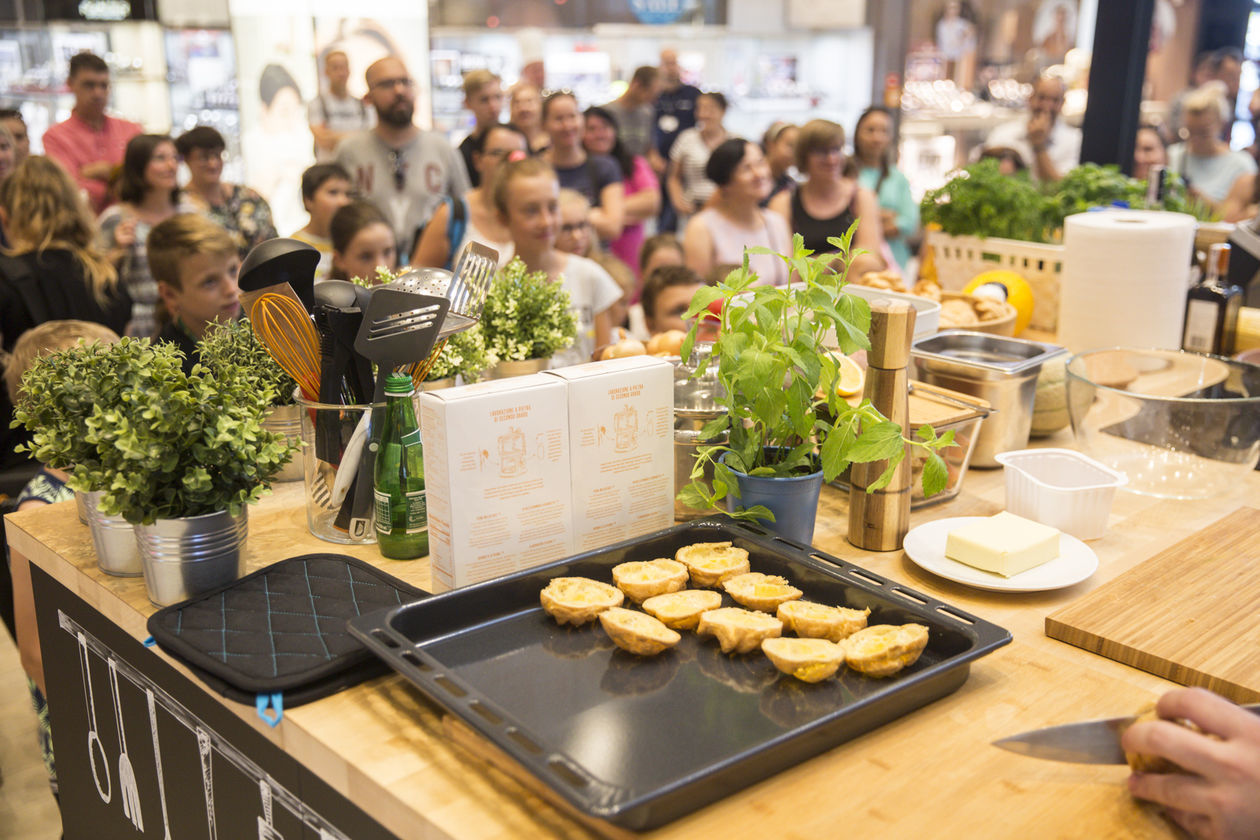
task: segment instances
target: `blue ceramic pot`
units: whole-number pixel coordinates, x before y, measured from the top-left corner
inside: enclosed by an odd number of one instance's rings
[[[760,504],[772,511],[776,517],[774,522],[759,520],[764,527],[780,536],[808,545],[812,544],[815,522],[823,476],[821,469],[812,474],[794,477],[752,476],[733,470],[737,484],[735,492],[727,496],[727,510],[732,511],[738,507],[748,508]],[[726,453],[719,459],[724,462]]]

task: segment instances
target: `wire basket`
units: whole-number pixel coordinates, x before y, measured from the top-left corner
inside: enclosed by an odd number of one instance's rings
[[[1064,258],[1064,246],[998,238],[984,238],[968,236],[955,236],[932,230],[927,237],[932,247],[938,279],[943,289],[960,291],[977,275],[987,271],[1003,269],[1017,273],[1028,282],[1034,297],[1034,308],[1029,327],[1053,332],[1057,326],[1060,280]]]

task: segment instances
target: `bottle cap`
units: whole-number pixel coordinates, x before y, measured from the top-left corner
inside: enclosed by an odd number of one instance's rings
[[[412,380],[410,376],[404,373],[393,373],[388,376],[385,387],[385,394],[388,396],[408,396],[414,393],[415,388]]]

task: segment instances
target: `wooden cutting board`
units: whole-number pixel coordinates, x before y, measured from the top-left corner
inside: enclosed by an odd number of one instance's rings
[[[1243,507],[1124,573],[1046,619],[1046,635],[1182,684],[1207,687],[1237,702],[1260,702],[1260,510]]]

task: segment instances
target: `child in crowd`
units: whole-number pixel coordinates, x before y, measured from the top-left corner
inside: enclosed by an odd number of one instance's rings
[[[157,283],[161,305],[158,312],[159,330],[155,339],[175,343],[184,353],[184,372],[190,372],[199,359],[198,343],[203,336],[208,324],[215,321],[227,322],[238,317],[240,313],[238,278],[240,260],[234,240],[222,227],[197,214],[179,214],[158,224],[149,234],[147,247],[150,270]]]
[[[612,323],[609,310],[622,296],[622,291],[605,270],[592,260],[558,250],[556,245],[559,223],[559,183],[555,172],[548,163],[537,157],[505,163],[497,174],[493,189],[493,197],[501,219],[511,233],[516,252],[530,272],[543,271],[567,290],[578,321],[578,336],[573,346],[554,355],[554,363],[556,367],[586,362],[595,348],[609,343]]]
[[[594,258],[596,250],[595,243],[590,222],[591,204],[585,196],[573,189],[562,188],[559,193],[559,229],[555,245],[558,250],[588,258]]]
[[[36,624],[29,561],[20,554],[13,553],[9,570],[13,584],[16,637],[21,665],[26,673],[33,706],[38,720],[38,738],[53,794],[58,796],[58,785],[55,767],[41,653]],[[45,322],[23,333],[14,346],[12,353],[3,359],[4,383],[8,396],[14,403],[18,403],[21,377],[38,356],[74,346],[82,341],[112,343],[118,341],[118,334],[101,324],[76,320],[55,320]],[[18,496],[16,509],[21,510],[69,500],[74,494],[65,486],[69,476],[63,471],[43,465]]]
[[[683,266],[665,266],[656,269],[646,277],[640,301],[645,324],[650,335],[654,335],[672,330],[687,331],[690,326],[684,316],[696,292],[706,284],[694,271]]]
[[[329,224],[333,250],[331,278],[343,280],[361,279],[374,285],[377,268],[382,267],[394,271],[397,267],[397,247],[393,229],[385,215],[374,205],[361,201],[355,201],[337,210]]]
[[[315,164],[305,170],[302,176],[301,189],[304,208],[309,213],[309,222],[305,227],[292,234],[293,238],[310,245],[319,251],[320,259],[316,269],[315,282],[320,282],[329,278],[332,267],[331,221],[337,210],[351,202],[351,179],[349,173],[340,165],[333,163]]]
[[[624,262],[610,252],[601,252],[594,256],[593,260],[608,273],[621,289],[622,295],[609,309],[609,318],[612,327],[627,327],[629,302],[638,285],[632,269]]]
[[[671,233],[660,233],[645,240],[638,254],[638,262],[640,269],[640,277],[644,278],[645,283],[650,273],[657,268],[665,266],[680,266],[684,264],[683,246],[677,236]]]

